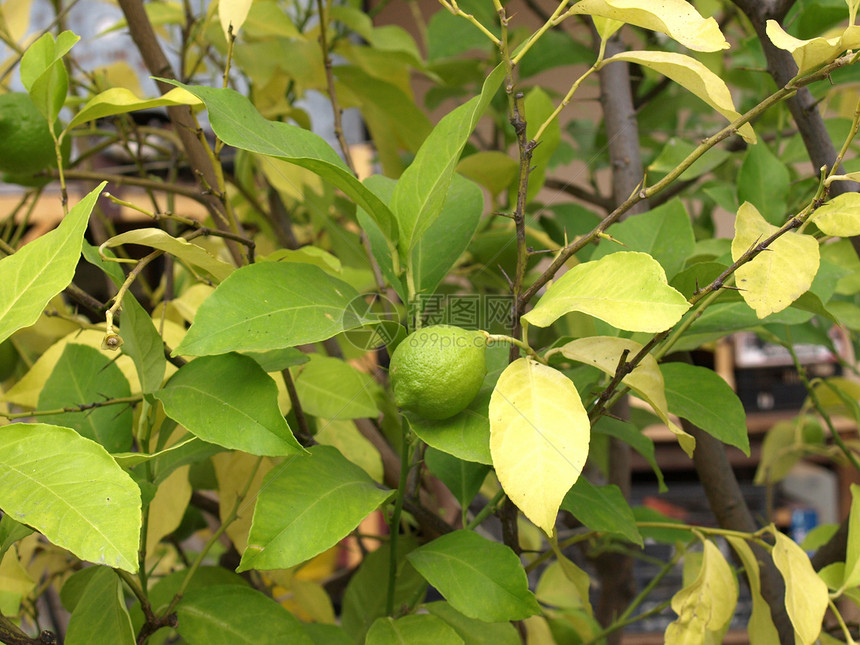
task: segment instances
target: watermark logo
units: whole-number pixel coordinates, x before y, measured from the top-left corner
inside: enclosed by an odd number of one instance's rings
[[[398,306],[384,295],[378,294],[365,294],[351,300],[343,314],[343,326],[349,330],[344,333],[345,340],[353,346],[361,350],[368,351],[374,350],[387,345],[394,340],[400,327],[399,322]]]

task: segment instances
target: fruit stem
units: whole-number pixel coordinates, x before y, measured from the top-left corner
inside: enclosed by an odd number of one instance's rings
[[[506,342],[514,345],[522,349],[533,359],[540,363],[547,364],[546,359],[539,356],[535,350],[528,345],[527,341],[521,340],[511,336],[500,334],[491,334],[481,329],[480,332],[490,342],[497,342],[502,343]]]

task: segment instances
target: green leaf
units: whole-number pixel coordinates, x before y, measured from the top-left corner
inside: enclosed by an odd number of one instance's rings
[[[295,379],[295,387],[304,411],[314,416],[332,419],[374,418],[380,414],[375,398],[379,391],[379,387],[370,375],[360,372],[342,360],[336,358],[313,355]]]
[[[390,550],[387,543],[364,557],[360,566],[349,582],[343,598],[343,608],[341,621],[345,631],[358,643],[362,643],[365,634],[375,620],[386,615],[387,594],[382,592],[388,586]],[[407,560],[405,555],[415,548],[415,539],[407,536],[402,536],[398,543],[398,554],[396,566],[394,601],[396,607],[406,607],[410,610],[422,601],[427,584],[424,579]]]
[[[663,331],[673,326],[689,308],[687,300],[667,283],[665,271],[655,259],[645,253],[619,252],[607,256],[597,261],[580,264],[569,270],[551,285],[532,310],[522,317],[527,322],[539,327],[547,327],[566,313],[578,311],[594,316],[620,329],[653,333]]]
[[[90,99],[73,118],[67,127],[69,129],[86,122],[139,110],[146,110],[158,107],[186,105],[197,106],[201,105],[201,101],[183,89],[177,88],[168,92],[160,97],[149,99],[142,99],[134,95],[130,90],[120,87],[114,87],[99,93]]]
[[[592,427],[592,433],[596,433],[616,437],[629,445],[641,455],[649,463],[657,478],[659,492],[666,492],[666,488],[663,474],[655,458],[655,449],[653,440],[643,433],[633,424],[615,419],[607,416],[602,416]]]
[[[540,143],[533,151],[531,159],[527,195],[527,201],[531,201],[543,187],[546,177],[548,164],[553,154],[561,141],[561,127],[558,119],[553,119],[544,130],[541,136]],[[527,139],[531,140],[545,121],[553,114],[556,106],[545,90],[540,87],[534,87],[525,95],[524,104],[525,114],[527,118],[526,135]],[[516,196],[510,202],[516,203]]]
[[[501,375],[492,394],[489,409],[492,461],[501,484],[507,495],[533,523],[550,535],[554,534],[557,512],[565,495],[578,478],[587,458],[590,436],[590,423],[575,386],[569,379],[556,370],[525,358],[520,358],[509,365]]]
[[[779,636],[771,616],[770,608],[761,593],[761,580],[759,563],[749,544],[743,539],[733,536],[726,536],[726,539],[736,552],[743,566],[749,585],[752,601],[752,608],[750,618],[747,627],[751,645],[768,645],[779,642]]]
[[[701,62],[689,56],[667,51],[631,51],[617,54],[608,59],[605,64],[618,60],[635,63],[651,69],[674,81],[692,93],[726,118],[729,122],[733,122],[742,116],[736,111],[729,88],[724,81]],[[756,137],[751,125],[747,123],[738,128],[738,132],[747,143],[756,144]]]
[[[561,504],[561,508],[571,513],[585,526],[595,531],[617,534],[634,543],[642,546],[643,542],[635,523],[636,521],[631,508],[618,487],[613,485],[595,486],[584,477],[580,477],[567,494]]]
[[[439,215],[444,204],[453,175],[463,149],[476,125],[499,86],[505,73],[504,66],[499,64],[485,80],[480,94],[443,117],[423,143],[411,165],[404,172],[393,192],[391,206],[397,218],[399,234],[399,248],[402,257],[408,258],[413,249]]]
[[[540,608],[528,586],[528,581],[519,559],[508,547],[482,537],[473,531],[460,530],[440,537],[409,553],[407,557],[414,567],[442,594],[452,607],[466,616],[490,622],[521,620],[541,612]]]
[[[138,544],[141,521],[140,491],[134,482],[99,444],[82,437],[72,429],[45,424],[18,423],[0,428],[0,509],[18,521],[33,527],[54,543],[68,550],[81,559],[104,564],[134,573],[138,570]]]
[[[483,211],[484,201],[483,193],[476,184],[458,175],[454,174],[444,203],[438,217],[431,225],[423,236],[415,245],[413,252],[414,281],[418,292],[424,294],[433,294],[437,287],[467,248],[477,228]]]
[[[383,203],[356,178],[334,150],[319,136],[309,131],[284,123],[267,120],[257,111],[248,99],[232,89],[218,89],[200,86],[187,86],[175,81],[165,81],[186,89],[206,104],[213,131],[223,142],[237,148],[277,158],[311,170],[341,190],[369,213],[382,230],[388,240],[393,242],[398,239],[396,220],[387,206]]]
[[[810,288],[819,267],[819,246],[817,240],[811,236],[795,232],[788,232],[775,240],[766,251],[760,253],[749,262],[738,268],[735,274],[737,285],[744,300],[760,319],[770,314],[783,310]],[[732,243],[732,257],[735,261],[750,248],[774,234],[779,228],[765,221],[753,204],[746,202],[739,209],[735,223],[735,236]]]
[[[432,615],[408,615],[397,619],[389,617],[378,618],[371,626],[366,636],[365,645],[402,645],[407,643],[411,645],[466,645],[453,629],[442,620]]]
[[[738,586],[730,567],[718,548],[709,540],[705,540],[702,563],[697,577],[692,583],[674,595],[671,602],[672,609],[678,614],[678,618],[666,630],[665,643],[702,643],[706,632],[715,632],[722,629],[732,618],[738,597]]]
[[[790,176],[787,168],[771,151],[765,143],[748,147],[737,178],[737,195],[739,203],[748,202],[755,206],[769,224],[781,225],[787,218],[787,197],[790,186]]]
[[[33,529],[14,520],[8,514],[0,517],[0,563],[10,547],[20,540],[33,533]]]
[[[215,585],[185,593],[177,606],[177,630],[187,643],[205,643],[209,645],[258,645],[262,642],[276,642],[300,645],[313,645],[313,640],[304,632],[301,622],[279,604],[256,589],[238,585]]]
[[[688,420],[709,434],[723,442],[737,447],[749,456],[749,440],[744,409],[738,397],[727,383],[713,371],[706,368],[682,363],[668,363],[660,366],[664,379],[666,396],[669,411]]]
[[[126,292],[123,298],[120,333],[124,342],[122,346],[123,353],[131,357],[135,365],[141,386],[141,391],[146,394],[153,392],[161,387],[166,369],[166,362],[164,343],[156,329],[152,319],[131,293]]]
[[[622,250],[643,252],[650,255],[661,264],[668,277],[673,277],[682,270],[687,259],[693,254],[695,247],[695,240],[690,218],[682,202],[678,199],[674,199],[669,202],[645,213],[634,215],[615,225],[609,231],[612,237],[625,246],[606,241],[602,241],[590,258],[593,261]]]
[[[574,14],[584,14],[603,17],[666,34],[688,48],[697,51],[711,52],[730,48],[713,17],[705,19],[685,0],[662,0],[658,3],[646,2],[642,0],[581,0],[568,12]]]
[[[73,207],[57,228],[33,241],[12,255],[0,260],[0,343],[18,329],[34,324],[48,302],[71,282],[81,251],[82,241],[89,217],[98,196],[107,182],[103,182]]]
[[[425,604],[424,608],[431,614],[443,620],[454,629],[467,645],[520,645],[520,640],[515,627],[508,622],[489,623],[485,621],[470,618],[455,609],[448,602],[438,601]]]
[[[773,531],[776,541],[772,551],[773,561],[783,577],[786,589],[785,599],[786,609],[794,627],[798,645],[813,645],[821,631],[823,618],[828,606],[829,599],[827,586],[816,573],[806,553],[790,538],[778,531]]]
[[[92,347],[70,343],[65,347],[50,376],[45,383],[39,397],[39,409],[47,410],[79,406],[108,399],[129,397],[131,393],[128,381],[114,362]],[[50,417],[54,424],[72,428],[85,437],[101,444],[110,453],[128,450],[132,443],[132,409],[127,405],[117,406],[107,406],[81,411],[67,412]]]
[[[193,323],[183,340],[174,351],[174,355],[207,355],[238,351],[266,351],[326,340],[345,330],[351,329],[371,321],[357,318],[349,307],[352,301],[360,297],[357,291],[348,284],[327,274],[320,268],[309,264],[262,262],[240,268],[232,273],[200,306]]]
[[[262,456],[283,456],[303,452],[278,408],[278,391],[275,383],[252,358],[232,353],[198,358],[181,367],[162,389],[153,394],[164,406],[165,413],[204,441]]]
[[[454,416],[443,420],[429,420],[413,415],[405,415],[410,427],[420,439],[432,447],[463,460],[485,464],[493,464],[490,452],[490,424],[488,416],[488,406],[492,390],[486,389],[481,391],[467,408]]]
[[[458,173],[479,184],[488,190],[491,196],[496,196],[511,185],[518,175],[518,165],[517,161],[505,153],[498,151],[480,151],[462,158],[456,168]]]
[[[216,258],[203,248],[182,238],[173,237],[161,229],[151,228],[142,228],[133,230],[111,237],[103,246],[110,249],[125,244],[136,244],[146,246],[169,253],[191,266],[200,268],[208,272],[219,281],[226,279],[234,270],[233,266]]]
[[[54,122],[63,106],[68,90],[68,74],[61,59],[81,37],[70,31],[64,31],[54,39],[53,33],[45,33],[26,50],[21,60],[21,80],[39,111],[50,123]]]
[[[255,508],[247,546],[237,571],[283,569],[299,564],[333,546],[357,526],[361,520],[392,495],[391,491],[380,490],[369,476],[360,468],[343,457],[336,449],[326,446],[313,446],[310,450],[311,455],[290,457],[266,475]]]
[[[462,508],[467,508],[479,491],[491,467],[487,465],[463,460],[429,446],[425,453],[424,461],[429,471],[441,480],[454,495]]]
[[[91,645],[95,642],[108,643],[119,645],[134,645],[136,641],[130,617],[124,601],[120,578],[114,571],[106,566],[93,567],[94,573],[90,575],[86,586],[70,617],[65,640],[68,645]]]
[[[855,587],[860,585],[860,487],[855,484],[851,484],[850,489],[852,499],[849,516],[849,533],[847,541],[847,552],[845,562],[845,576],[842,585],[843,588]]]

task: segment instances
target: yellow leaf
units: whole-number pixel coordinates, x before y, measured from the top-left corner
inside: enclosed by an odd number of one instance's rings
[[[239,30],[246,19],[253,0],[219,0],[219,14],[220,22],[226,38],[229,40],[231,27],[232,27],[232,35],[235,39]]]
[[[148,508],[149,515],[147,527],[147,556],[157,556],[156,548],[161,539],[175,530],[180,524],[191,497],[192,490],[188,478],[190,466],[186,465],[177,469],[159,485],[155,495]]]
[[[821,231],[827,235],[842,237],[850,237],[860,234],[860,194],[850,192],[838,195],[821,206],[813,214],[812,221]],[[860,173],[851,173],[859,176]]]
[[[113,359],[129,382],[131,392],[140,392],[140,385],[135,366],[131,358],[124,354],[118,356],[110,350],[102,349],[101,345],[104,337],[104,329],[89,329],[75,331],[56,342],[43,352],[27,373],[11,388],[5,394],[5,398],[8,402],[32,409],[37,409],[39,395],[47,380],[53,371],[67,344],[71,343],[89,346],[98,350],[104,355]]]
[[[785,601],[787,612],[795,629],[797,645],[812,645],[821,631],[823,618],[828,605],[828,590],[826,585],[815,572],[807,555],[797,544],[784,534],[774,530],[776,541],[772,553],[773,561],[784,578],[786,589]]]
[[[740,267],[735,273],[737,285],[743,298],[760,319],[786,308],[797,298],[808,290],[819,268],[819,247],[815,238],[804,234],[789,232],[776,239],[766,250],[760,253],[751,261]],[[735,261],[752,247],[774,234],[779,229],[766,221],[752,204],[745,202],[738,211],[735,224],[735,236],[732,242],[732,256]]]
[[[581,0],[567,13],[574,14],[584,14],[604,17],[666,34],[689,49],[706,52],[719,51],[730,47],[714,18],[703,18],[686,0]]]
[[[769,606],[761,594],[761,586],[759,564],[749,544],[744,540],[737,537],[727,536],[726,538],[741,560],[748,580],[752,599],[752,609],[747,629],[750,640],[750,645],[768,645],[779,642],[778,634],[771,615]]]
[[[829,38],[819,37],[807,40],[798,39],[785,32],[775,20],[767,20],[766,32],[771,41],[776,47],[790,52],[799,69],[799,73],[803,73],[834,60],[847,50],[857,48],[860,43],[860,26],[850,26],[840,35]]]
[[[696,59],[678,53],[658,51],[632,51],[617,54],[605,62],[620,60],[636,63],[649,68],[671,79],[704,101],[732,122],[741,116],[736,110],[729,90],[724,81]],[[747,122],[737,132],[749,143],[756,143],[756,137],[751,125]]]
[[[578,478],[587,457],[590,438],[590,424],[576,388],[568,378],[556,370],[522,357],[510,364],[502,373],[492,394],[489,406],[491,456],[496,473],[505,492],[530,521],[550,535],[554,533],[555,520],[563,498]]]
[[[552,284],[533,309],[522,318],[537,327],[546,327],[566,313],[580,311],[600,319],[620,329],[653,333],[664,331],[677,323],[690,306],[684,296],[668,285],[664,269],[652,256],[640,252],[615,252],[598,260],[576,265]]]
[[[141,99],[128,89],[121,87],[114,87],[98,94],[88,101],[74,117],[69,125],[70,128],[80,124],[107,116],[111,116],[130,112],[158,107],[183,105],[200,106],[202,102],[185,89],[176,88],[159,97],[150,99]]]
[[[6,616],[15,616],[19,612],[21,600],[32,592],[35,587],[35,582],[21,564],[17,550],[14,546],[8,549],[0,562],[0,611]]]
[[[665,643],[704,643],[708,632],[720,630],[731,620],[737,600],[738,592],[737,583],[728,564],[717,547],[711,541],[705,540],[702,564],[697,577],[691,584],[675,594],[671,602],[672,609],[678,614],[678,618],[666,630]]]
[[[212,460],[219,486],[219,512],[222,521],[228,516],[239,494],[245,486],[258,458],[238,451],[219,453],[213,456]],[[226,532],[240,555],[247,548],[247,541],[255,506],[254,502],[259,492],[264,476],[274,465],[270,458],[263,458],[247,493],[245,500],[239,507],[237,519],[228,526]]]
[[[663,376],[654,357],[648,354],[632,372],[621,380],[651,406],[658,416],[678,438],[679,444],[690,457],[695,447],[695,439],[669,418]],[[569,359],[592,365],[614,377],[621,356],[625,349],[629,351],[626,361],[630,360],[637,355],[643,346],[635,341],[614,337],[588,337],[569,342],[560,348],[561,353]]]

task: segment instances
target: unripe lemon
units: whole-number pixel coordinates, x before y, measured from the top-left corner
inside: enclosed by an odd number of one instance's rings
[[[27,93],[12,92],[0,95],[0,171],[18,176],[29,176],[56,164],[56,157],[53,139],[47,121],[38,110]]]
[[[486,372],[485,356],[486,344],[485,338],[478,332],[447,325],[434,325],[417,330],[409,335],[398,345],[391,358],[390,365],[390,377],[396,404],[401,408],[432,420],[446,419],[464,410],[475,397],[480,389]]]

